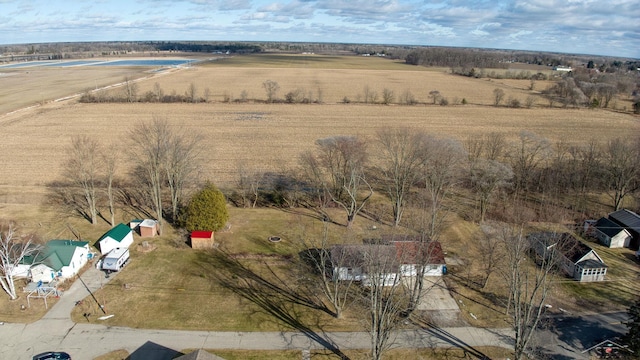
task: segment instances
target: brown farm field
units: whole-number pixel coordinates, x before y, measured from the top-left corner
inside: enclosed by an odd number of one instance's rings
[[[106,146],[122,154],[120,172],[123,178],[132,162],[126,150],[130,145],[129,135],[140,123],[150,121],[155,115],[164,118],[178,128],[203,136],[202,156],[204,160],[202,176],[224,187],[233,184],[238,164],[260,170],[280,170],[296,166],[298,156],[302,151],[313,148],[315,139],[335,135],[355,135],[372,138],[378,130],[391,127],[407,127],[424,130],[438,136],[455,138],[460,140],[490,132],[502,132],[513,139],[522,130],[532,131],[555,141],[578,143],[595,138],[602,141],[620,136],[630,136],[640,131],[639,119],[627,113],[600,110],[545,108],[538,92],[528,90],[529,80],[500,80],[474,79],[448,74],[446,69],[432,69],[407,65],[401,62],[373,57],[302,55],[265,55],[261,56],[242,56],[206,61],[201,65],[157,73],[144,73],[150,68],[32,68],[3,71],[3,80],[0,125],[5,140],[0,144],[0,165],[6,175],[0,181],[0,204],[40,204],[47,184],[61,178],[65,152],[73,135],[84,134],[96,137]],[[125,103],[117,104],[82,104],[73,99],[48,103],[11,113],[15,109],[39,103],[46,88],[47,98],[62,98],[96,86],[120,83],[126,76],[143,78],[138,82],[139,94],[149,91],[157,84],[167,93],[184,93],[192,83],[201,94],[208,88],[211,95],[208,103],[186,104]],[[279,99],[288,91],[301,89],[323,99],[320,104],[264,103],[266,96],[262,84],[267,79],[280,84]],[[357,103],[366,88],[380,95],[386,87],[397,95],[409,90],[421,104],[413,106]],[[492,106],[493,88],[502,88],[507,96],[523,101],[528,96],[538,97],[538,107],[516,109]],[[431,90],[437,90],[451,102],[449,106],[432,105],[429,95]],[[225,96],[236,99],[243,90],[248,93],[246,102],[222,102]],[[463,99],[468,105],[451,105]],[[345,96],[355,102],[343,104]],[[536,88],[547,86],[538,81]]]
[[[315,139],[336,135],[355,135],[372,138],[378,130],[391,127],[407,127],[424,130],[437,136],[452,137],[460,140],[490,132],[503,132],[512,138],[523,130],[533,131],[554,141],[581,142],[594,138],[605,140],[623,135],[637,134],[640,129],[637,117],[607,111],[548,109],[513,109],[482,106],[392,106],[353,104],[299,105],[254,103],[244,104],[80,104],[74,103],[53,109],[41,109],[0,120],[0,127],[6,139],[0,144],[0,164],[7,175],[0,180],[0,199],[11,200],[13,188],[28,193],[35,191],[62,176],[61,170],[71,139],[74,135],[85,134],[98,138],[105,146],[121,152],[122,160],[120,171],[124,173],[130,164],[126,150],[129,145],[129,135],[139,123],[151,121],[153,116],[161,116],[175,126],[203,137],[202,155],[204,159],[203,176],[222,186],[229,186],[234,180],[239,162],[257,170],[280,170],[296,166],[298,156],[302,151],[313,148]]]

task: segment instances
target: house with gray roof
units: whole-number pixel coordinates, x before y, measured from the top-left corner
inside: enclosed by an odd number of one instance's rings
[[[545,258],[553,256],[558,256],[558,266],[565,274],[581,282],[585,282],[604,281],[608,267],[596,252],[586,244],[578,240],[573,234],[546,231],[529,234],[527,238],[530,242],[532,248],[538,256]]]
[[[638,249],[640,242],[640,216],[634,212],[627,209],[623,209],[610,213],[608,216],[609,219],[618,224],[625,229],[631,234],[632,238],[629,247],[633,249]]]
[[[616,248],[629,247],[632,237],[630,232],[617,223],[607,218],[602,217],[594,224],[592,234],[601,244],[610,248]]]

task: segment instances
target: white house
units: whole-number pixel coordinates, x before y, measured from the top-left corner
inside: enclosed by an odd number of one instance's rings
[[[50,240],[45,246],[43,250],[33,260],[34,265],[30,267],[30,273],[31,281],[47,283],[57,278],[62,280],[75,276],[88,261],[90,252],[89,243],[84,241],[60,240]]]
[[[121,223],[111,229],[102,236],[98,241],[99,246],[101,254],[105,255],[115,248],[128,248],[133,242],[133,230],[128,226]]]
[[[363,285],[368,286],[377,279],[378,283],[384,286],[390,286],[395,284],[402,278],[417,276],[422,270],[425,276],[440,276],[446,272],[444,256],[440,243],[433,241],[424,242],[406,239],[401,241],[382,239],[376,243],[357,245],[336,245],[331,250],[331,258],[334,280],[361,281]]]
[[[558,255],[558,265],[565,274],[581,282],[604,281],[608,267],[595,251],[587,245],[580,241],[570,233],[542,232],[529,234],[528,238],[531,242],[532,247],[538,256],[545,258]]]
[[[604,217],[595,222],[593,236],[598,239],[600,243],[610,248],[616,248],[629,247],[632,237],[631,233],[618,224]]]

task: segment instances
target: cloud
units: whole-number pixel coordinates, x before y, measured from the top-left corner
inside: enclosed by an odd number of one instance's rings
[[[491,35],[491,30],[500,28],[501,24],[496,22],[493,22],[489,23],[484,23],[478,26],[473,30],[470,33],[477,36],[487,36]]]
[[[526,30],[521,30],[515,33],[509,34],[509,38],[514,39],[516,39],[520,37],[529,35],[533,33],[532,31]]]
[[[495,48],[508,47],[522,49],[574,52],[595,51],[603,54],[640,57],[640,43],[638,25],[640,10],[636,0],[497,0],[257,0],[102,0],[89,2],[58,2],[43,0],[0,0],[3,10],[0,14],[0,40],[7,42],[36,42],[102,39],[117,40],[125,38],[135,40],[134,36],[141,40],[185,37],[184,39],[309,41],[348,42],[377,42],[426,45],[474,46]]]

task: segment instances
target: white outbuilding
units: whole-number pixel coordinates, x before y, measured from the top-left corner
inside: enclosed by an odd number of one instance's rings
[[[104,234],[98,241],[99,246],[101,254],[105,255],[115,248],[129,248],[133,243],[133,233],[132,229],[128,226],[121,223],[116,226]]]

